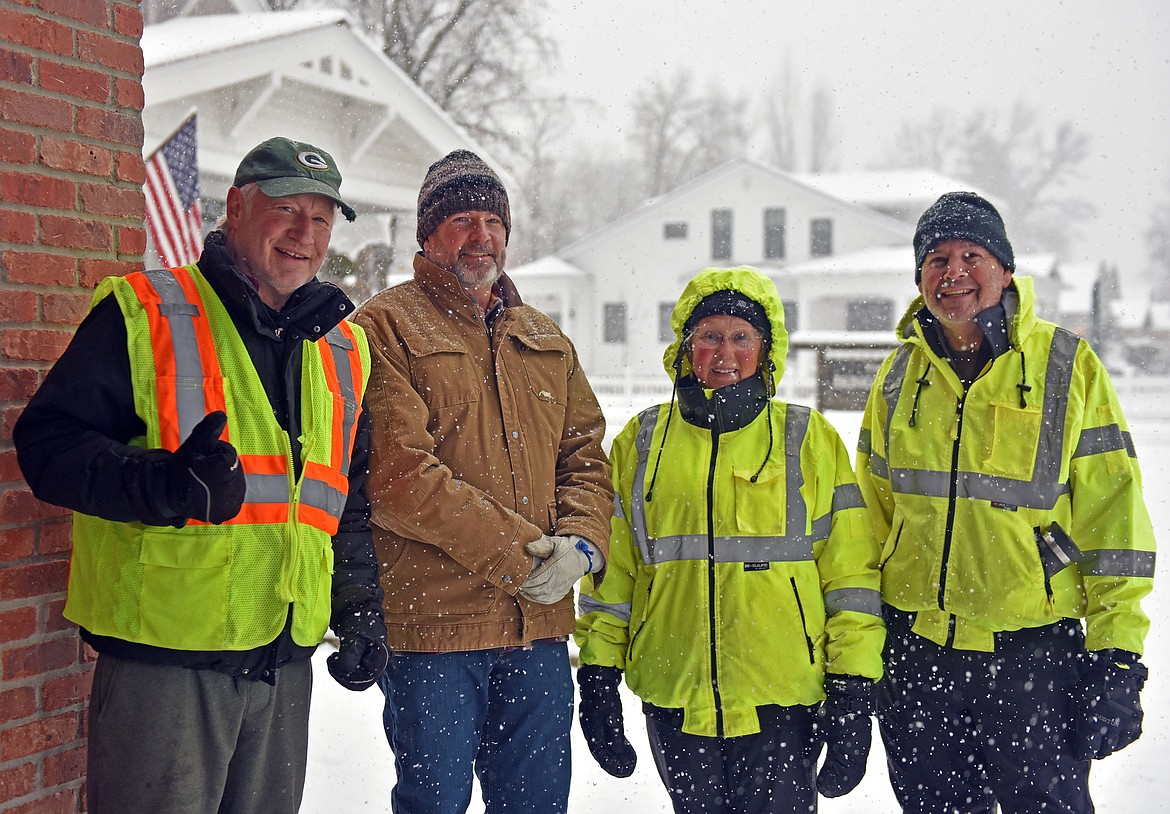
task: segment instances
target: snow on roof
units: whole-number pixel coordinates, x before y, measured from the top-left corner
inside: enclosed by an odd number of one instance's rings
[[[1097,281],[1100,264],[1096,262],[1084,262],[1060,263],[1059,274],[1062,285],[1059,308],[1062,313],[1087,313],[1091,311],[1094,285]]]
[[[797,178],[806,184],[835,197],[872,207],[889,206],[900,208],[924,209],[944,193],[959,190],[973,191],[991,201],[999,208],[1003,207],[1002,201],[967,182],[946,176],[928,168],[914,168],[837,173],[795,174]]]
[[[512,278],[535,277],[583,277],[587,275],[585,271],[555,255],[549,255],[507,271],[508,276]]]
[[[341,10],[312,10],[268,13],[190,16],[174,18],[158,24],[144,27],[141,42],[146,69],[199,56],[346,22],[357,32],[346,12]]]

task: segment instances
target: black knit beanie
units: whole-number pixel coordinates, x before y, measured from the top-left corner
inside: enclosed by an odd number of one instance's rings
[[[922,265],[928,253],[942,243],[951,240],[967,240],[983,246],[1008,270],[1014,270],[1014,255],[1001,216],[992,204],[975,193],[959,191],[943,194],[919,219],[913,241],[915,256],[915,282],[920,285]]]
[[[436,227],[452,214],[463,211],[478,211],[491,212],[500,216],[504,223],[506,237],[505,244],[510,236],[510,212],[508,194],[497,174],[475,154],[467,150],[455,150],[431,165],[420,189],[417,213],[417,240],[421,247]]]
[[[689,334],[703,318],[714,315],[726,315],[743,319],[760,331],[766,341],[771,341],[771,323],[763,306],[735,289],[724,289],[712,293],[703,298],[688,317],[684,325],[684,334]]]

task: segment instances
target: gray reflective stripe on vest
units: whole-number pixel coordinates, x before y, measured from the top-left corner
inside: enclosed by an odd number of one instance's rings
[[[847,483],[834,488],[832,503],[832,513],[850,509],[862,509],[866,508],[859,486],[855,483]]]
[[[623,509],[620,496],[615,492],[613,501],[614,507],[614,516],[623,520],[625,520],[626,516]]]
[[[990,501],[1038,509],[1051,509],[1060,496],[1069,492],[1068,482],[1058,482],[1064,448],[1064,435],[1062,431],[1067,410],[1069,385],[1079,337],[1063,329],[1058,329],[1053,336],[1046,372],[1045,396],[1041,411],[1041,427],[1055,430],[1040,433],[1030,481],[965,471],[956,474],[956,497]],[[948,498],[952,473],[944,471],[893,468],[888,475],[893,491],[936,498]],[[888,459],[889,430],[907,367],[903,364],[900,369],[900,379],[893,381],[893,369],[881,387],[890,407],[886,422]],[[905,432],[915,432],[916,428],[907,428]]]
[[[245,475],[246,489],[244,502],[252,504],[261,504],[288,503],[290,499],[288,487],[288,477],[283,474],[261,474],[251,473]]]
[[[1086,550],[1082,559],[1077,564],[1083,576],[1100,577],[1142,577],[1153,578],[1156,558],[1155,552],[1134,550]]]
[[[354,345],[337,325],[324,335],[332,355],[344,405],[344,413],[341,430],[342,434],[342,458],[340,471],[345,473],[349,472],[351,451],[350,439],[357,413],[357,403],[353,383],[354,379],[349,352],[354,349]]]
[[[1113,451],[1125,450],[1130,457],[1136,457],[1131,434],[1127,432],[1123,432],[1117,423],[1106,426],[1092,428],[1082,431],[1073,457],[1080,457],[1097,454],[1102,454]]]
[[[175,389],[179,436],[180,443],[185,440],[193,429],[206,415],[203,384],[204,380],[203,368],[195,328],[195,319],[200,316],[198,304],[190,302],[178,281],[171,271],[163,269],[145,271],[145,276],[160,297],[159,309],[161,314],[167,321],[171,335],[171,353],[174,360],[176,376]]]
[[[881,617],[881,606],[880,591],[874,589],[856,588],[844,588],[828,591],[825,595],[825,602],[826,616],[832,616],[841,611],[852,611]]]
[[[337,518],[341,517],[347,495],[322,481],[306,477],[303,482],[300,493],[300,503],[320,509]]]
[[[587,595],[582,594],[579,599],[578,609],[581,616],[594,612],[603,612],[611,615],[627,623],[631,620],[631,602],[612,604],[600,602]]]
[[[715,562],[787,562],[812,560],[813,542],[826,538],[831,525],[831,515],[816,519],[811,535],[805,532],[808,522],[806,505],[800,493],[804,480],[800,465],[800,450],[807,432],[810,410],[798,405],[788,405],[785,422],[786,510],[785,535],[759,536],[723,536],[715,538]],[[638,463],[632,488],[630,522],[644,562],[656,564],[675,561],[708,559],[708,538],[706,534],[691,534],[652,538],[648,536],[644,499],[644,486],[646,472],[651,455],[651,442],[657,421],[658,407],[642,412],[635,441]]]

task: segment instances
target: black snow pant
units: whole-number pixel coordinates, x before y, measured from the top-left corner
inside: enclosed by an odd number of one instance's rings
[[[647,715],[646,721],[649,741],[659,774],[670,795],[675,814],[808,814],[816,811],[815,765],[819,744],[814,733],[815,707],[784,707],[787,712],[766,723],[760,733],[730,738],[706,737],[683,733],[679,727]]]
[[[884,657],[886,674],[879,687],[878,718],[894,792],[905,814],[995,814],[997,802],[1003,814],[1036,814],[1040,812],[1091,814],[1094,810],[1088,789],[1089,761],[1078,760],[1073,753],[1075,696],[1085,639],[1079,620],[1066,620],[1044,627],[997,634],[994,654],[941,647],[911,632],[912,615],[886,607],[887,636]]]

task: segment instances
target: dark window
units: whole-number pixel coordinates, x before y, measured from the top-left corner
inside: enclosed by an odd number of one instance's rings
[[[855,331],[872,331],[887,330],[893,327],[894,311],[894,303],[889,300],[856,300],[847,302],[846,311],[846,330]]]
[[[732,252],[732,209],[714,209],[711,213],[712,247],[712,259],[730,259]]]
[[[764,212],[764,257],[768,259],[783,259],[786,254],[786,210],[782,208],[766,208]]]
[[[604,308],[603,321],[603,342],[608,343],[623,343],[627,341],[627,305],[623,303],[605,303]]]
[[[660,302],[659,307],[659,314],[658,337],[660,341],[669,342],[675,338],[674,332],[671,326],[671,317],[675,303],[667,302]]]
[[[799,329],[799,309],[798,302],[794,300],[783,300],[782,305],[784,312],[784,321],[786,330],[793,331]]]
[[[832,255],[833,250],[833,223],[831,219],[825,218],[811,219],[810,226],[810,255],[815,257]]]
[[[685,222],[669,222],[664,224],[664,228],[663,235],[665,239],[685,239],[688,235],[688,224]]]

